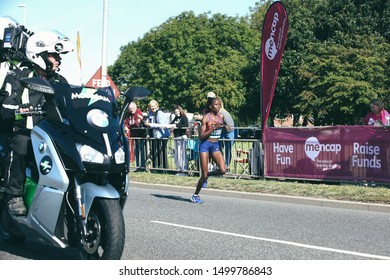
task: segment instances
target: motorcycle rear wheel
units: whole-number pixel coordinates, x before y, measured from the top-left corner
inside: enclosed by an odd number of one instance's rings
[[[87,230],[88,236],[81,238],[80,254],[82,259],[93,260],[120,260],[123,252],[125,241],[125,227],[122,210],[117,200],[107,199],[98,199],[93,204],[87,218]]]

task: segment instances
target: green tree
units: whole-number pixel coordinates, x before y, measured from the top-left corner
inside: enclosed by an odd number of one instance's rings
[[[289,18],[289,30],[270,116],[281,115],[289,113],[315,116],[316,125],[359,124],[361,119],[368,111],[368,101],[373,98],[378,98],[384,101],[386,108],[390,106],[389,94],[390,82],[390,32],[388,28],[390,21],[390,2],[381,0],[284,0]],[[201,112],[205,104],[205,96],[208,91],[213,91],[222,97],[225,105],[241,126],[255,123],[259,124],[260,106],[260,44],[263,21],[267,10],[273,1],[261,0],[251,9],[248,17],[230,17],[219,14],[201,14],[197,16],[192,12],[185,12],[168,20],[164,23],[148,32],[143,38],[122,47],[120,56],[113,66],[109,67],[108,71],[113,80],[124,89],[125,85],[143,85],[152,91],[151,97],[159,101],[162,108],[170,110],[174,104],[179,104],[191,112]]]
[[[361,124],[361,120],[368,111],[368,106],[370,99],[377,98],[385,100],[387,92],[383,85],[382,81],[386,79],[386,65],[387,61],[381,54],[381,49],[386,46],[388,51],[390,50],[382,38],[372,37],[359,37],[355,39],[365,43],[365,48],[353,48],[341,46],[334,43],[325,44],[315,43],[307,46],[309,55],[303,59],[297,72],[301,81],[306,85],[304,90],[298,96],[299,102],[295,106],[301,111],[313,116],[317,121],[317,125],[350,124]]]
[[[151,98],[158,100],[162,108],[171,110],[174,104],[178,104],[191,112],[202,112],[205,105],[207,91],[213,91],[223,99],[225,106],[235,118],[242,112],[248,103],[252,102],[250,97],[251,93],[248,78],[244,75],[246,70],[251,67],[252,59],[257,51],[260,42],[255,31],[251,29],[247,19],[218,14],[212,15],[205,13],[197,16],[192,12],[185,12],[169,20],[149,32],[141,39],[136,42],[132,42],[122,48],[120,57],[109,70],[110,75],[114,80],[131,85],[135,84],[144,86],[151,90],[152,94]],[[259,111],[245,114],[243,119],[254,119]]]
[[[290,28],[273,105],[271,110],[271,114],[295,113],[314,116],[317,125],[346,124],[361,124],[361,119],[367,113],[369,100],[373,98],[380,98],[388,105],[389,76],[385,73],[389,72],[389,42],[387,38],[388,31],[381,26],[388,20],[383,17],[389,12],[389,5],[377,0],[366,1],[350,0],[322,0],[318,1],[298,0],[286,0],[285,4],[289,15]]]

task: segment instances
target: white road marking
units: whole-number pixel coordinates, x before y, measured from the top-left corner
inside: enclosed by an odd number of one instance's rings
[[[149,222],[154,223],[161,224],[171,226],[196,230],[201,231],[220,234],[225,235],[238,237],[275,243],[288,245],[305,248],[324,251],[332,252],[351,255],[368,258],[371,258],[383,260],[390,260],[390,256],[385,256],[369,254],[351,251],[337,249],[305,244],[293,242],[274,239],[264,238],[254,236],[239,234],[234,233],[203,228],[189,226],[171,223],[159,221],[151,221]]]

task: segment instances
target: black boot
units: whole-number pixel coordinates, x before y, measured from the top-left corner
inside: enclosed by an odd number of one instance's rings
[[[24,188],[25,178],[26,180],[25,172],[26,160],[26,156],[15,152],[11,151],[8,158],[8,169],[5,175],[5,185],[6,199],[9,212],[11,215],[20,216],[26,215],[27,211],[23,199]]]
[[[25,216],[27,212],[23,199],[23,197],[19,196],[11,196],[7,195],[8,199],[7,200],[8,211],[10,215],[19,216]]]

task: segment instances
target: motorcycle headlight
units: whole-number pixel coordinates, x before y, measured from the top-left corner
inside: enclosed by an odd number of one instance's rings
[[[121,147],[115,152],[114,157],[115,155],[115,160],[117,164],[121,164],[125,162],[125,153],[122,147]]]
[[[103,163],[104,159],[104,155],[98,151],[87,145],[77,144],[76,145],[77,149],[80,155],[82,161],[86,162],[101,163],[99,164]]]

